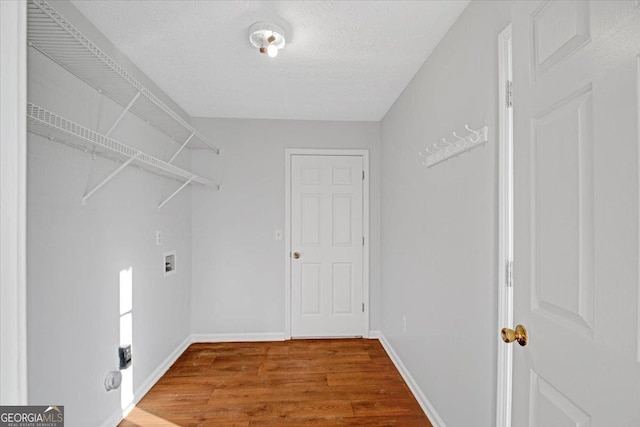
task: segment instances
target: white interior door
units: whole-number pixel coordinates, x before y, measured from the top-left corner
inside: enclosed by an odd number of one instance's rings
[[[293,337],[319,337],[358,336],[363,334],[363,158],[359,156],[293,155],[291,160],[291,332]]]
[[[531,337],[527,347],[514,347],[513,396],[513,427],[640,427],[640,371],[638,289],[638,239],[639,235],[638,184],[638,55],[640,51],[640,6],[635,1],[567,1],[515,2],[513,19],[514,65],[514,165],[515,183],[514,323],[525,325]]]

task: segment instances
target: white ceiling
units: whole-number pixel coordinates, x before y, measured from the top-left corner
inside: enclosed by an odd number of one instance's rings
[[[298,1],[72,0],[73,4],[143,71],[190,115],[196,117],[376,121],[382,118],[465,7],[469,1]],[[258,21],[269,21],[282,26],[287,34],[287,45],[274,60],[259,53],[248,42],[248,27]]]

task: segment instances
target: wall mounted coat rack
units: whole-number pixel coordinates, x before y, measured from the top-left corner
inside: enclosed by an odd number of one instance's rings
[[[425,148],[425,152],[418,153],[424,160],[423,165],[430,167],[477,147],[482,145],[488,141],[488,126],[484,126],[477,131],[472,129],[465,125],[465,129],[469,132],[466,136],[462,137],[453,132],[454,141],[450,142],[443,138],[441,143],[433,144],[431,147]]]

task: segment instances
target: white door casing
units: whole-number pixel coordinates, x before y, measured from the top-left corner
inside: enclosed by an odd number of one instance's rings
[[[540,2],[516,2],[513,11],[514,71],[514,192],[515,196],[514,323],[525,325],[531,338],[527,347],[514,346],[513,395],[513,426],[524,427],[636,427],[640,425],[640,380],[638,274],[639,201],[638,192],[638,55],[640,51],[640,12],[637,1],[548,1]]]
[[[499,167],[499,209],[498,222],[499,226],[498,287],[498,329],[505,327],[513,327],[513,290],[512,286],[513,256],[513,108],[511,100],[512,86],[512,27],[510,23],[498,36],[498,56],[499,76],[498,80],[499,96]],[[497,372],[496,427],[511,427],[512,385],[512,358],[513,346],[507,346],[499,339],[497,355],[498,363]]]
[[[287,335],[294,337],[317,337],[368,336],[368,276],[366,235],[365,231],[367,227],[365,201],[367,183],[364,178],[366,158],[362,152],[326,150],[307,152],[300,150],[287,150],[288,185],[287,274],[290,285],[290,328]]]
[[[0,405],[25,405],[28,399],[27,384],[27,319],[26,282],[26,178],[27,174],[26,105],[27,61],[26,24],[27,10],[26,2],[17,0],[9,1],[0,1],[0,44],[2,55],[0,59]]]

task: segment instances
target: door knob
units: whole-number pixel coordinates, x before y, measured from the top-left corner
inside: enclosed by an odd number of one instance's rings
[[[299,259],[301,255],[299,252],[294,252],[293,254],[293,258],[295,259]]]
[[[528,335],[525,327],[521,325],[517,325],[515,330],[507,328],[503,328],[501,331],[501,337],[505,343],[511,343],[516,341],[522,346],[526,346],[528,342]]]

